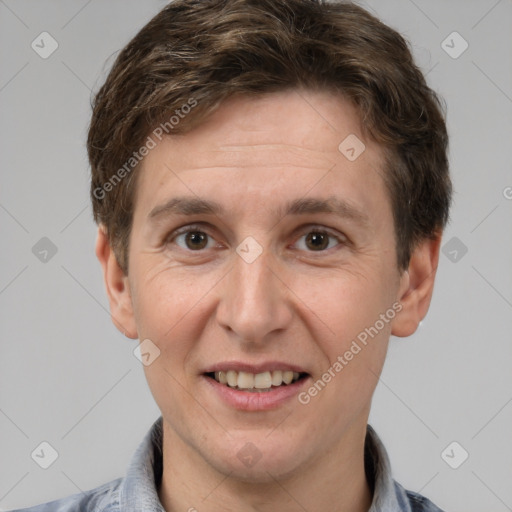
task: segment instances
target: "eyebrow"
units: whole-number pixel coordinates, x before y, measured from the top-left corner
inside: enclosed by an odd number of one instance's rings
[[[300,198],[287,202],[284,207],[279,208],[273,212],[280,218],[286,215],[299,215],[321,213],[333,214],[337,216],[351,220],[366,226],[369,222],[369,217],[360,210],[346,201],[335,196],[331,196],[325,199],[319,198]],[[157,219],[173,215],[189,216],[206,214],[220,216],[225,213],[224,207],[220,203],[210,200],[203,199],[196,197],[181,196],[173,198],[161,205],[156,206],[148,215],[149,220]]]

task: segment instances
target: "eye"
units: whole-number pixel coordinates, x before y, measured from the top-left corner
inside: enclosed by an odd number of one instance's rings
[[[182,249],[195,252],[214,247],[215,244],[212,238],[210,242],[208,246],[210,235],[198,226],[187,226],[172,233],[165,241],[166,244],[175,243]]]
[[[216,246],[215,241],[202,225],[188,225],[174,231],[166,238],[165,243],[167,245],[174,243],[179,247],[186,251],[199,252],[206,249],[211,249]],[[346,245],[347,241],[343,236],[333,234],[324,229],[318,228],[309,228],[299,239],[296,244],[300,250],[304,250],[308,252],[323,252],[338,245]]]
[[[310,252],[321,252],[331,248],[336,245],[343,244],[344,240],[340,237],[322,229],[314,228],[308,230],[305,234],[301,236],[299,240],[304,239],[304,243],[298,248]]]

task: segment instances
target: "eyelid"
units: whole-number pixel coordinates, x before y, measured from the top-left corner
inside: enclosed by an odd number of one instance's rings
[[[348,237],[341,232],[337,232],[331,228],[322,225],[314,224],[308,224],[302,226],[297,229],[294,233],[299,234],[304,234],[312,232],[317,232],[327,234],[332,237],[337,239],[341,242],[342,241],[348,242]]]
[[[321,225],[313,224],[307,224],[309,225],[304,225],[297,229],[294,233],[294,239],[293,246],[305,235],[312,233],[317,233],[324,234],[334,239],[338,242],[337,246],[327,249],[320,251],[306,251],[310,254],[327,254],[334,250],[340,246],[346,246],[350,244],[350,241],[347,236],[340,232],[336,232],[332,229]]]
[[[350,244],[350,240],[342,233],[337,234],[330,228],[316,224],[305,224],[293,231],[294,244],[303,236],[312,232],[325,234],[335,239],[339,242],[339,245],[345,245]],[[163,239],[165,244],[172,242],[175,238],[184,233],[196,231],[203,232],[212,238],[214,238],[209,230],[211,229],[208,223],[199,222],[185,225],[175,229]],[[333,248],[322,251],[307,251],[313,253],[325,253],[335,248]],[[191,253],[195,252],[199,253],[204,251],[190,251]]]
[[[196,231],[203,232],[212,238],[214,238],[210,233],[209,229],[209,225],[206,223],[191,223],[193,224],[188,224],[172,230],[169,234],[164,237],[163,243],[167,244],[171,242],[180,235],[186,233]],[[196,252],[201,252],[200,250]]]

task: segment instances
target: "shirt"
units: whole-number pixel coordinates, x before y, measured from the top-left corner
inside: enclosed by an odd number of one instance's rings
[[[88,491],[25,509],[12,512],[165,512],[157,494],[162,475],[162,426],[163,420],[161,416],[152,426],[133,456],[125,477],[120,478]],[[369,512],[444,512],[420,494],[406,490],[392,479],[389,460],[385,448],[372,427],[368,424],[365,445],[365,469],[368,482],[373,495],[373,500]]]

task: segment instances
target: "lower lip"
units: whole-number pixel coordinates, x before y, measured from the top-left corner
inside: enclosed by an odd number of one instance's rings
[[[212,378],[203,375],[202,377],[210,387],[220,398],[225,403],[233,408],[244,411],[264,411],[278,408],[298,394],[300,390],[305,384],[310,377],[303,378],[289,385],[282,385],[266,392],[257,392],[243,391],[232,388],[224,384],[221,384]]]

